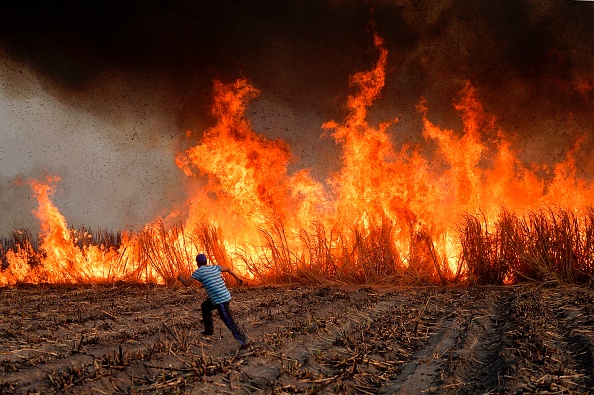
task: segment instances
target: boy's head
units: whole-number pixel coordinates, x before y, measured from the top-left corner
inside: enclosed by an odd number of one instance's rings
[[[207,259],[206,255],[202,254],[198,254],[196,257],[196,261],[198,266],[206,265],[207,263]]]

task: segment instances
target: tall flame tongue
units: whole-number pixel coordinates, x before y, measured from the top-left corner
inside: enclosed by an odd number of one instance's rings
[[[81,251],[76,250],[64,217],[50,199],[54,192],[54,188],[51,184],[60,180],[58,177],[48,179],[46,184],[31,179],[30,184],[34,191],[38,202],[38,208],[33,212],[40,221],[41,227],[41,249],[44,253],[44,265],[38,269],[47,274],[48,279],[53,279],[57,282],[76,282],[79,269],[78,264],[82,255]]]
[[[209,182],[204,192],[213,192],[217,197],[217,207],[227,211],[222,217],[240,221],[244,224],[256,228],[263,226],[274,213],[285,219],[287,183],[283,182],[286,178],[286,168],[290,155],[288,146],[280,140],[269,141],[251,131],[249,120],[244,115],[248,100],[258,95],[259,91],[244,80],[240,80],[233,84],[227,85],[214,81],[215,101],[212,114],[219,120],[216,126],[206,131],[202,143],[176,158],[178,165],[188,176],[193,176],[193,167],[209,175]],[[204,202],[195,200],[194,209],[197,213],[191,217],[193,221],[200,220]]]
[[[382,47],[382,40],[375,35],[375,45],[380,51],[380,58],[372,71],[357,73],[351,78],[351,84],[360,89],[358,96],[349,96],[347,105],[350,112],[342,126],[333,120],[322,125],[326,129],[334,129],[333,137],[343,145],[343,171],[332,182],[338,194],[337,207],[340,216],[350,216],[351,221],[361,220],[365,216],[371,216],[373,221],[393,211],[394,198],[405,198],[406,193],[396,168],[399,164],[393,150],[386,130],[390,123],[381,124],[377,130],[373,128],[366,122],[367,110],[379,94],[385,83],[385,68],[387,57],[387,50]]]
[[[64,217],[50,199],[54,192],[54,184],[61,178],[57,177],[50,177],[45,184],[31,179],[30,184],[38,201],[38,207],[34,212],[41,224],[40,249],[43,254],[42,264],[36,268],[38,281],[54,283],[92,283],[118,280],[118,273],[116,273],[117,251],[107,250],[98,245],[88,245],[83,239],[91,235],[70,230]]]
[[[388,53],[381,38],[375,34],[374,42],[381,55],[372,71],[356,73],[351,79],[351,85],[359,90],[357,95],[349,96],[347,104],[350,112],[343,124],[332,121],[323,124],[324,129],[334,129],[333,137],[343,146],[343,168],[339,175],[330,181],[337,193],[337,220],[343,221],[343,226],[352,227],[368,236],[373,234],[374,229],[385,229],[386,223],[391,227],[390,234],[381,236],[381,243],[394,242],[400,252],[388,251],[372,258],[383,260],[387,255],[391,261],[383,263],[388,267],[394,267],[400,259],[406,260],[421,275],[441,273],[450,270],[444,262],[436,259],[435,246],[430,240],[431,236],[445,240],[445,221],[436,222],[434,209],[439,206],[440,196],[431,179],[426,162],[416,151],[410,152],[410,147],[403,147],[402,152],[396,152],[391,143],[387,130],[397,119],[385,122],[374,128],[366,121],[368,109],[379,95],[385,83],[385,69]],[[366,263],[365,254],[372,253],[365,248],[357,257],[364,270]],[[351,240],[352,245],[357,246],[359,240]],[[446,246],[442,242],[440,246],[444,254]]]
[[[375,34],[374,43],[380,57],[372,70],[355,74],[349,83],[357,92],[347,98],[348,114],[343,122],[330,121],[322,125],[342,148],[342,170],[328,181],[330,193],[305,170],[290,175],[287,170],[291,155],[288,145],[280,140],[269,140],[253,131],[245,113],[248,103],[260,93],[244,79],[227,85],[215,80],[213,113],[217,123],[205,132],[199,144],[179,154],[175,162],[188,176],[207,175],[207,185],[191,198],[186,222],[168,229],[160,219],[148,224],[141,233],[124,238],[118,248],[80,243],[81,235],[68,229],[64,218],[50,200],[57,177],[44,182],[30,181],[40,206],[34,213],[41,221],[41,254],[24,241],[15,250],[2,251],[3,269],[0,273],[0,285],[21,281],[82,282],[128,280],[173,283],[178,272],[192,270],[192,257],[197,251],[205,252],[219,264],[233,265],[245,274],[283,281],[298,279],[332,279],[342,281],[379,281],[408,273],[426,281],[447,281],[458,268],[461,246],[455,225],[463,215],[480,213],[488,224],[495,223],[502,208],[518,214],[547,205],[557,205],[576,211],[594,202],[594,187],[577,178],[575,156],[580,144],[579,140],[564,162],[556,165],[548,183],[537,176],[538,166],[525,167],[515,155],[503,132],[496,127],[496,118],[485,113],[474,88],[469,82],[464,86],[454,107],[465,125],[460,133],[433,125],[424,100],[417,106],[423,118],[423,135],[428,143],[424,149],[436,145],[437,151],[426,156],[420,147],[403,146],[399,151],[394,149],[387,129],[399,121],[392,118],[374,127],[367,120],[368,110],[384,88],[388,53],[381,38]]]
[[[112,282],[124,278],[117,272],[118,264],[122,257],[119,252],[100,245],[92,245],[84,238],[91,238],[90,234],[69,230],[64,217],[50,199],[54,192],[54,185],[61,179],[57,177],[48,177],[45,183],[31,179],[29,183],[38,202],[38,207],[34,210],[34,214],[40,221],[41,232],[39,236],[40,244],[37,252],[30,243],[30,238],[21,243],[16,251],[7,251],[6,258],[9,264],[9,268],[0,274],[0,285],[12,284],[20,282],[37,283],[87,283]]]
[[[176,160],[179,167],[189,176],[195,176],[194,169],[209,176],[207,185],[192,201],[186,228],[192,232],[200,229],[204,223],[213,223],[225,232],[228,242],[257,244],[258,231],[280,223],[295,229],[306,225],[315,218],[315,210],[323,201],[324,191],[320,184],[311,179],[307,171],[303,170],[291,176],[287,175],[287,166],[291,158],[289,147],[281,140],[268,140],[252,131],[249,120],[245,116],[245,110],[249,100],[260,93],[245,80],[239,80],[234,83],[226,85],[218,81],[214,83],[215,100],[212,112],[218,121],[214,127],[206,131],[200,144],[179,155]]]

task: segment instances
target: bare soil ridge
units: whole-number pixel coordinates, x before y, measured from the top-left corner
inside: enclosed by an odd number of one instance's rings
[[[348,394],[429,393],[452,394],[492,393],[594,393],[594,291],[586,288],[529,286],[501,287],[443,288],[435,287],[384,289],[365,287],[360,288],[300,287],[237,288],[232,290],[234,314],[255,342],[251,350],[239,351],[237,343],[217,319],[215,336],[203,338],[199,306],[203,297],[202,290],[122,285],[111,287],[25,287],[0,289],[0,393],[106,393],[110,394],[175,393],[211,394],[272,393],[331,393]]]

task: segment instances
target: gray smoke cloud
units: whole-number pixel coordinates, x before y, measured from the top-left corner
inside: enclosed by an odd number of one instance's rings
[[[186,179],[174,165],[175,152],[195,142],[184,137],[188,128],[199,134],[214,123],[209,114],[213,78],[228,82],[245,77],[263,93],[249,107],[248,114],[256,131],[270,138],[282,138],[289,143],[296,158],[291,169],[309,168],[320,182],[340,168],[340,151],[330,137],[320,138],[322,122],[344,118],[349,76],[372,67],[378,56],[372,37],[374,30],[382,37],[389,52],[386,86],[370,113],[372,123],[401,118],[390,130],[395,144],[426,144],[421,134],[421,118],[415,107],[424,97],[434,124],[460,131],[462,122],[452,105],[467,80],[474,85],[487,112],[498,117],[498,124],[512,140],[521,159],[534,164],[560,162],[581,135],[585,138],[578,156],[582,176],[588,177],[593,171],[591,127],[594,115],[594,6],[587,2],[543,0],[461,1],[359,1],[321,0],[255,1],[91,1],[81,2],[67,1],[48,3],[13,2],[4,12],[5,22],[0,28],[0,195],[1,209],[0,236],[17,227],[34,227],[36,222],[31,213],[31,190],[17,180],[60,175],[54,200],[71,225],[114,228],[137,227],[182,205],[195,182]]]
[[[127,79],[107,74],[94,80],[93,86],[66,101],[48,91],[43,76],[16,62],[5,62],[1,75],[3,81],[11,81],[9,88],[0,90],[0,112],[2,141],[0,152],[2,218],[0,230],[4,236],[17,227],[38,230],[38,221],[30,211],[37,206],[33,192],[26,180],[31,179],[43,180],[48,176],[58,176],[62,179],[55,184],[54,201],[71,226],[120,230],[124,228],[139,228],[149,220],[149,216],[168,215],[168,208],[179,206],[184,201],[184,189],[180,173],[174,163],[174,156],[178,143],[174,112],[167,103],[171,101],[153,85],[129,86],[138,76]]]

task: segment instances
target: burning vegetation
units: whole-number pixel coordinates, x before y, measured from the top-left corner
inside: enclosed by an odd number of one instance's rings
[[[177,166],[189,177],[204,177],[207,183],[187,201],[187,215],[176,216],[176,207],[168,218],[157,218],[138,232],[108,232],[70,229],[51,198],[59,177],[29,181],[39,205],[34,213],[42,225],[38,239],[25,230],[15,230],[11,238],[2,240],[0,285],[23,283],[77,284],[127,282],[172,284],[179,272],[190,272],[195,253],[204,251],[214,262],[233,267],[257,283],[444,284],[458,283],[507,284],[529,280],[590,283],[594,274],[594,185],[578,177],[574,155],[579,149],[580,139],[562,162],[554,165],[551,178],[542,177],[542,168],[519,161],[510,137],[497,126],[497,119],[486,112],[472,83],[464,82],[453,105],[464,126],[458,131],[442,128],[431,121],[431,109],[422,98],[416,109],[422,114],[424,145],[394,146],[387,128],[400,121],[394,116],[372,125],[368,114],[385,85],[388,51],[381,37],[376,34],[373,41],[379,56],[372,69],[351,75],[344,120],[330,120],[322,125],[342,151],[342,168],[323,184],[304,169],[290,174],[288,167],[293,158],[288,144],[280,139],[270,140],[253,130],[245,109],[261,92],[245,78],[229,83],[214,80],[212,114],[216,121],[191,148],[175,153]]]
[[[543,0],[466,1],[320,1],[96,1],[9,4],[0,31],[0,117],[17,138],[0,147],[0,168],[20,183],[18,192],[0,190],[3,224],[9,236],[0,239],[0,393],[197,394],[360,394],[591,393],[594,386],[594,186],[591,129],[594,113],[592,4]],[[253,342],[242,350],[217,317],[213,334],[202,333],[201,289],[176,287],[178,273],[190,274],[198,252],[249,280],[233,290],[233,317]],[[92,145],[79,154],[87,162],[106,157],[112,178],[83,163],[53,162],[50,155],[38,160],[44,169],[21,169],[20,151],[9,144],[28,140],[20,122],[45,105],[52,120],[64,114],[94,131],[60,130],[54,136],[77,135],[61,147]],[[62,203],[61,189],[69,194],[90,179],[105,193],[80,203],[106,203],[112,210],[95,209],[106,225],[110,216],[131,227],[114,231],[72,226],[86,209]],[[39,232],[11,225],[26,213],[23,190],[31,194]],[[141,175],[146,163],[163,159],[166,151],[167,165]],[[2,100],[17,107],[24,102],[23,112],[5,113]],[[147,178],[140,188],[120,172]],[[46,149],[52,138],[33,144],[60,156],[64,150]],[[123,184],[145,200],[124,198]]]

